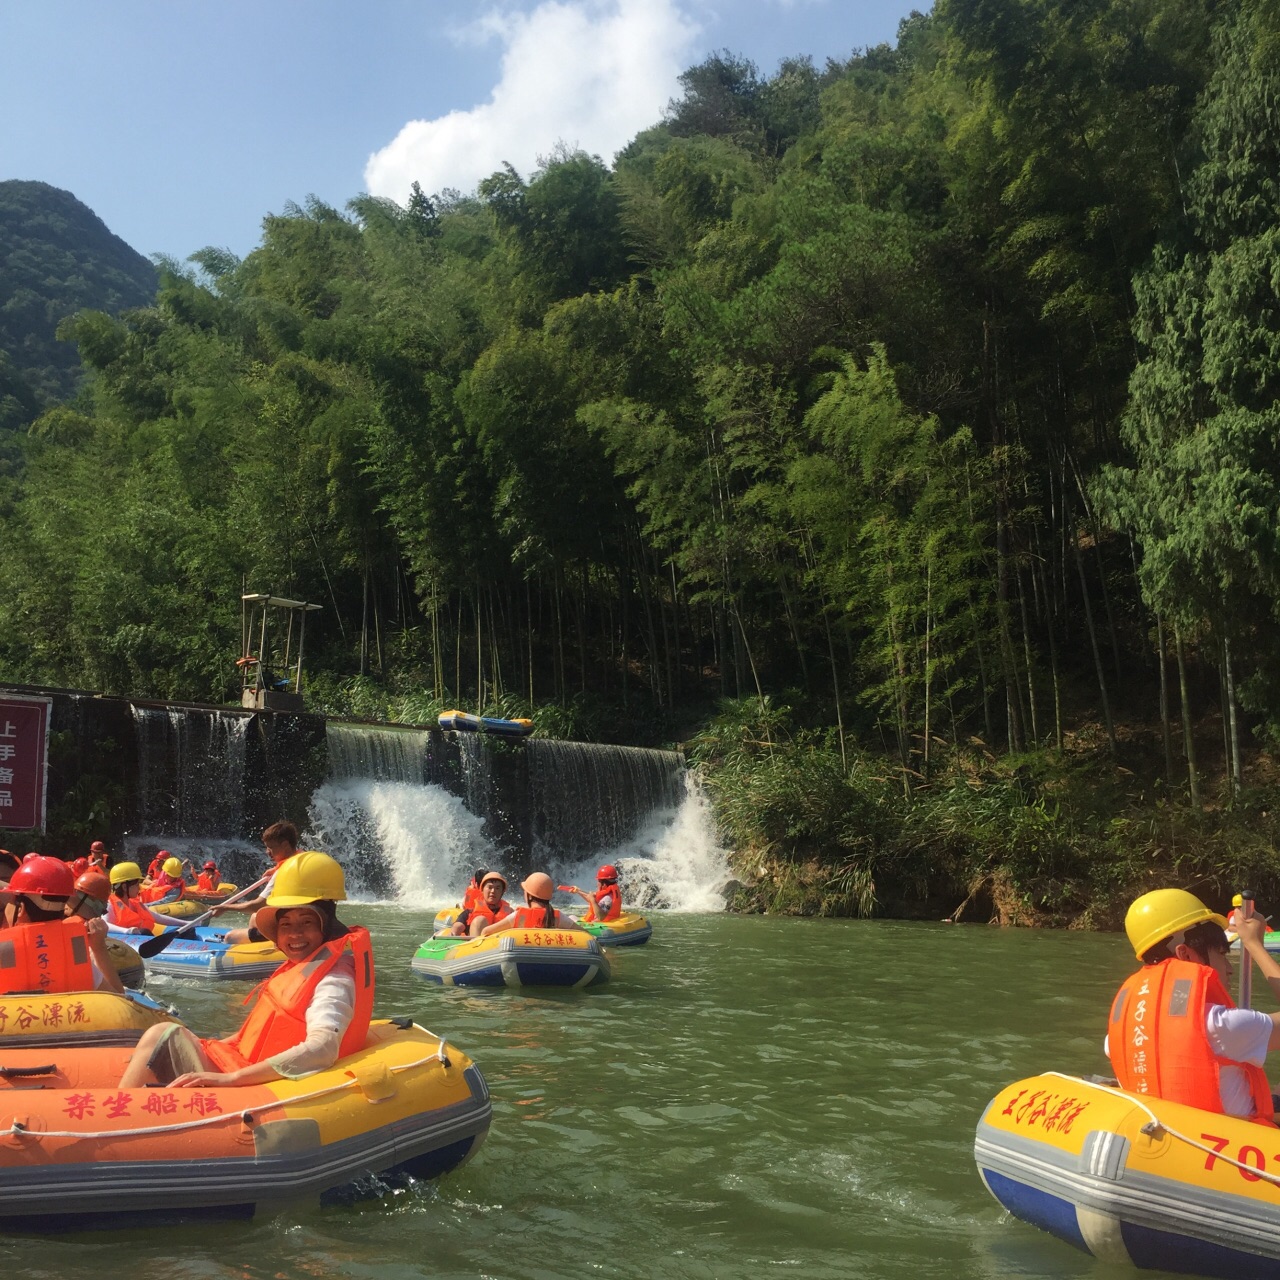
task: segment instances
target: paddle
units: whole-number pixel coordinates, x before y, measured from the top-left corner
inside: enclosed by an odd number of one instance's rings
[[[1252,957],[1241,943],[1241,969],[1239,978],[1238,1007],[1243,1008],[1251,1008],[1252,970]],[[1254,893],[1250,890],[1242,890],[1240,913],[1243,920],[1254,916]]]
[[[268,882],[272,873],[269,873],[253,884],[233,895],[207,912],[185,923],[181,926],[145,940],[137,947],[138,953],[144,958],[150,958],[160,953],[177,937],[190,934],[195,928],[205,923],[217,913],[217,907],[226,906],[249,897]]]

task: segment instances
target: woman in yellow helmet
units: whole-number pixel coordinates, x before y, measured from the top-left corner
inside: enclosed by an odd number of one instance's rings
[[[1236,1007],[1228,993],[1231,971],[1225,919],[1187,891],[1163,888],[1141,896],[1128,908],[1125,930],[1142,967],[1124,983],[1112,1004],[1106,1047],[1122,1089],[1265,1123],[1273,1120],[1274,1104],[1263,1066],[1269,1048],[1280,1045],[1280,1015]],[[1265,920],[1252,916],[1239,922],[1240,941],[1280,1000],[1280,967],[1264,948]]]
[[[308,851],[295,855],[277,874],[271,896],[257,914],[258,926],[284,953],[286,960],[254,993],[258,999],[236,1034],[222,1040],[202,1039],[171,1022],[148,1029],[140,1040],[121,1080],[121,1088],[140,1088],[149,1083],[210,1087],[256,1084],[279,1078],[297,1078],[325,1068],[364,1047],[372,1011],[374,972],[369,934],[363,927],[343,925],[337,918],[335,903],[346,898],[342,867],[325,853]]]

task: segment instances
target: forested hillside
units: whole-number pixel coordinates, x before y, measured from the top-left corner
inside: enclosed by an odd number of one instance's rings
[[[110,231],[94,213],[71,194],[39,181],[0,180],[0,430],[27,425],[42,408],[66,398],[80,385],[81,363],[73,346],[55,341],[57,325],[80,308],[115,312],[152,303],[158,276],[153,265]]]
[[[698,740],[726,826],[737,842],[793,869],[767,871],[774,905],[850,910],[956,888],[992,899],[1005,918],[1081,918],[1154,867],[1198,857],[1189,875],[1222,881],[1241,866],[1274,875],[1268,800],[1234,833],[1203,811],[1247,813],[1280,709],[1277,378],[1280,373],[1280,18],[1274,0],[945,0],[903,24],[897,42],[820,69],[799,58],[768,76],[726,54],[692,68],[668,114],[611,162],[560,150],[529,178],[504,169],[470,195],[415,193],[407,207],[361,196],[341,211],[313,201],[265,219],[261,246],[241,262],[211,249],[167,270],[156,304],[115,319],[89,312],[64,325],[93,375],[85,398],[42,415],[29,432],[22,491],[0,529],[0,662],[11,675],[110,690],[218,700],[230,693],[242,586],[320,601],[315,695],[336,709],[424,720],[452,702],[510,712],[537,706],[540,725],[645,742],[689,735],[730,699]]]

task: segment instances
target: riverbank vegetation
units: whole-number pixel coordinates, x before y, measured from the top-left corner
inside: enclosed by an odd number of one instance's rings
[[[608,163],[560,148],[530,177],[504,168],[470,194],[413,192],[405,205],[360,196],[343,212],[313,200],[265,219],[261,246],[242,261],[213,248],[167,265],[156,303],[116,319],[85,312],[63,325],[91,375],[78,399],[42,414],[23,437],[0,512],[0,666],[12,679],[221,701],[231,693],[243,588],[321,601],[313,655],[320,704],[424,720],[451,702],[508,713],[535,707],[544,729],[635,741],[688,740],[729,834],[755,869],[742,904],[789,910],[905,910],[913,902],[1018,920],[1097,922],[1153,871],[1221,888],[1270,867],[1269,747],[1280,724],[1280,462],[1276,396],[1280,386],[1280,12],[1273,0],[942,1],[903,23],[897,42],[821,68],[795,58],[769,76],[725,53],[689,70],[667,116]]]

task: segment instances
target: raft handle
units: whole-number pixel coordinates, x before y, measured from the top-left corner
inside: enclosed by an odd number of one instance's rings
[[[414,1019],[410,1016],[394,1016],[386,1019],[391,1025],[401,1030],[408,1030],[412,1028],[414,1024]]]
[[[16,1067],[8,1067],[0,1066],[0,1077],[5,1079],[24,1078],[52,1075],[56,1074],[58,1070],[56,1064],[50,1064],[46,1066]]]

